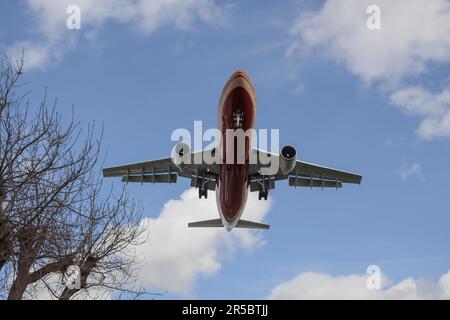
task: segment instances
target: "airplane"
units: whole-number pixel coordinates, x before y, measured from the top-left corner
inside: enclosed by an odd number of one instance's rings
[[[207,155],[212,156],[220,155],[219,159],[225,159],[227,151],[237,153],[237,143],[234,138],[228,145],[225,132],[241,130],[255,129],[257,105],[255,88],[247,73],[243,70],[239,69],[232,74],[223,89],[219,101],[219,129],[223,137],[217,148],[212,148],[191,153],[188,145],[180,142],[175,147],[175,156],[154,160],[107,168],[103,169],[103,177],[122,177],[123,182],[150,183],[176,183],[178,175],[191,180],[191,187],[198,188],[199,199],[208,197],[208,191],[216,191],[216,201],[219,214],[219,218],[210,220],[188,223],[188,227],[224,227],[228,232],[234,228],[269,229],[270,225],[241,219],[247,200],[248,192],[258,192],[258,200],[267,200],[269,190],[275,189],[275,182],[288,179],[289,186],[300,187],[341,188],[343,183],[360,184],[362,179],[361,175],[297,160],[297,151],[294,146],[286,145],[281,148],[279,154],[270,153],[253,147],[247,139],[244,144],[244,161],[231,163],[212,163],[205,161]],[[268,174],[263,172],[267,165],[261,161],[262,156],[277,164],[276,170]],[[200,158],[200,161],[186,161]]]

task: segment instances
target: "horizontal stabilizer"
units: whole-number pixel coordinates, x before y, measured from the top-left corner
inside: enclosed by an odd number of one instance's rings
[[[188,224],[189,229],[190,228],[197,227],[223,227],[223,223],[222,223],[221,219],[214,219],[210,220],[206,220],[197,222],[192,222]]]
[[[236,228],[240,228],[257,229],[266,229],[266,230],[270,228],[270,226],[266,224],[259,223],[245,220],[239,220],[236,226]]]
[[[210,220],[206,220],[197,222],[192,222],[188,224],[189,229],[190,228],[203,227],[224,227],[222,222],[221,219],[214,219]],[[257,229],[269,229],[270,227],[269,225],[250,221],[243,220],[239,220],[236,226],[234,227],[238,228]]]

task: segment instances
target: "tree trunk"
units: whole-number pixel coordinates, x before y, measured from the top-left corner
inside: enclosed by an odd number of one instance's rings
[[[0,271],[3,266],[7,263],[11,255],[13,250],[12,245],[12,238],[11,240],[12,229],[11,225],[8,220],[5,216],[3,212],[3,203],[5,199],[6,194],[3,185],[3,179],[4,178],[0,177]]]
[[[0,270],[1,270],[3,266],[7,263],[11,255],[13,250],[12,246],[11,233],[11,226],[9,222],[5,219],[2,218],[2,212],[0,212]],[[0,209],[1,211],[1,206]]]
[[[73,295],[77,293],[81,289],[70,289],[67,287],[66,286],[60,297],[59,296],[59,300],[70,300]]]
[[[21,300],[26,289],[28,285],[28,277],[29,273],[28,272],[30,267],[28,263],[24,263],[21,267],[20,265],[19,268],[16,278],[14,280],[9,292],[8,296],[8,300]]]
[[[18,235],[19,247],[19,251],[17,267],[17,274],[10,289],[8,296],[8,300],[18,300],[22,299],[24,293],[27,287],[30,282],[30,269],[32,264],[36,257],[37,252],[35,246],[41,244],[38,238],[38,234],[36,230],[33,226],[29,226],[21,231]]]

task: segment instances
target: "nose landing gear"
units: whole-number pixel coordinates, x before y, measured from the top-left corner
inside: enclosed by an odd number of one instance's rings
[[[237,129],[242,128],[243,120],[243,113],[242,111],[238,109],[236,112],[233,112],[234,125],[235,129]]]

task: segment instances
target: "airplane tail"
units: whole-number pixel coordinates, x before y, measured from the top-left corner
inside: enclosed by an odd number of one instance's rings
[[[188,224],[189,229],[190,228],[201,227],[224,227],[222,222],[221,219],[214,219],[210,220],[206,220],[197,222],[192,222]],[[238,228],[257,229],[264,229],[266,230],[270,228],[270,226],[266,224],[259,223],[245,220],[239,220],[236,226],[234,227]]]
[[[211,220],[207,220],[195,222],[188,223],[188,227],[190,228],[201,227],[223,227],[223,223],[222,223],[221,219],[213,219]]]
[[[270,227],[270,225],[260,223],[244,220],[239,220],[236,226],[236,228],[240,228],[257,229],[263,229],[268,230]]]

